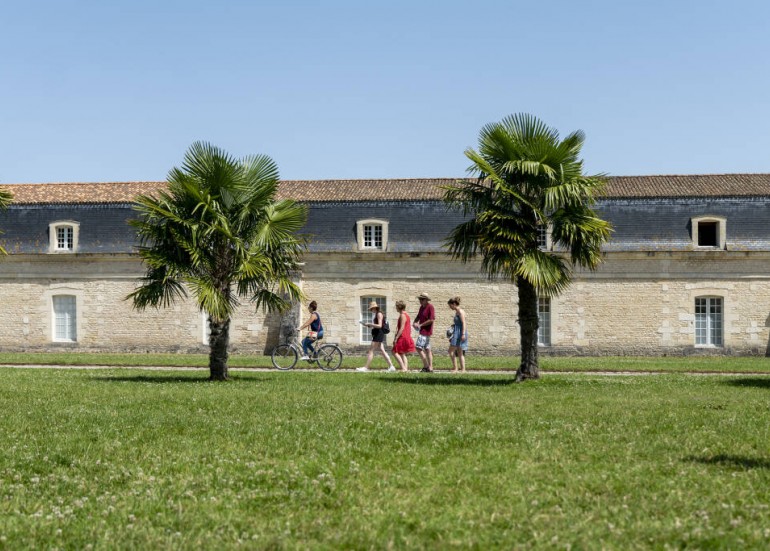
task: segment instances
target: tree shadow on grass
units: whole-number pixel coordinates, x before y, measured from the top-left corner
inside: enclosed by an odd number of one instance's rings
[[[379,380],[390,383],[410,384],[417,385],[452,386],[458,385],[467,386],[480,386],[484,387],[505,386],[515,384],[515,379],[492,379],[484,377],[466,377],[448,376],[450,377],[441,376],[435,377],[427,376],[425,377],[379,377]]]
[[[209,383],[214,381],[209,381],[208,376],[194,377],[183,377],[176,375],[162,375],[156,376],[137,375],[133,376],[95,376],[91,377],[92,380],[112,382],[123,382],[146,383],[162,384],[173,383]],[[231,377],[228,383],[241,383],[245,382],[249,383],[264,382],[271,380],[265,377]]]
[[[754,458],[743,456],[724,454],[719,454],[714,456],[699,457],[695,456],[689,456],[683,459],[689,462],[745,469],[770,469],[770,460],[766,459]]]
[[[747,378],[727,379],[724,383],[733,386],[747,388],[761,388],[770,389],[770,377],[751,377]]]

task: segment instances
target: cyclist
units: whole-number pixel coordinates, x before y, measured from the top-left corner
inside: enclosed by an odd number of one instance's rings
[[[304,329],[309,327],[308,335],[302,341],[303,355],[301,360],[310,360],[312,355],[316,354],[313,343],[318,340],[322,339],[324,331],[319,314],[317,312],[317,304],[315,300],[309,303],[308,308],[310,315],[309,319],[298,328],[300,332]]]

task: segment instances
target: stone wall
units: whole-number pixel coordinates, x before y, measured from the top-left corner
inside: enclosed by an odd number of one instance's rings
[[[29,351],[74,349],[86,351],[134,351],[205,352],[208,348],[206,341],[207,320],[191,300],[184,300],[164,309],[149,308],[142,312],[135,310],[125,297],[134,289],[138,278],[142,273],[140,264],[135,258],[125,255],[93,257],[83,255],[31,257],[12,255],[0,262],[0,349],[7,351]],[[248,301],[240,310],[231,325],[231,339],[234,351],[264,352],[270,343],[278,340],[280,316],[256,314]],[[53,295],[71,295],[76,297],[77,311],[77,343],[53,342],[52,299]]]
[[[552,299],[551,346],[542,350],[546,354],[636,355],[711,353],[766,354],[770,337],[770,253],[721,251],[668,253],[609,253],[605,264],[595,273],[577,272],[572,286],[563,294]],[[0,261],[0,349],[7,351],[72,349],[94,351],[205,351],[205,319],[190,300],[182,301],[167,309],[136,311],[125,297],[134,287],[142,272],[140,263],[132,255],[11,255]],[[447,343],[443,335],[453,316],[445,301],[459,294],[468,319],[470,354],[517,354],[519,343],[516,288],[506,281],[489,281],[478,274],[478,265],[463,266],[438,253],[390,253],[384,254],[322,253],[307,255],[300,283],[309,300],[317,300],[328,342],[338,342],[347,353],[361,352],[367,347],[360,339],[361,297],[384,296],[393,327],[395,323],[395,300],[404,300],[413,318],[419,306],[416,296],[421,292],[431,294],[437,315],[434,349],[442,352]],[[255,312],[249,302],[236,315],[231,326],[232,352],[263,353],[278,342],[282,317]],[[694,300],[700,296],[722,296],[724,303],[724,348],[694,347]],[[52,343],[52,295],[67,294],[77,297],[78,343]],[[298,312],[306,320],[307,312],[303,305]]]

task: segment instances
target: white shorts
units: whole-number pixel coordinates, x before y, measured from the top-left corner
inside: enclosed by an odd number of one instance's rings
[[[426,350],[431,349],[430,342],[430,336],[424,335],[419,335],[415,342],[415,349],[424,349]]]

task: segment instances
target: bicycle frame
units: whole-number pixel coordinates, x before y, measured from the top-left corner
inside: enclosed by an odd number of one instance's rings
[[[271,360],[275,368],[281,370],[289,370],[294,369],[302,353],[302,345],[296,333],[282,343],[276,346],[271,353]],[[339,368],[343,359],[343,353],[338,344],[329,342],[322,342],[322,339],[316,339],[312,357],[306,360],[310,364],[314,363],[324,371],[333,371]]]

